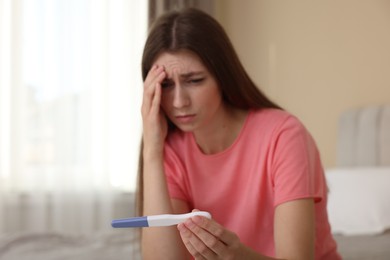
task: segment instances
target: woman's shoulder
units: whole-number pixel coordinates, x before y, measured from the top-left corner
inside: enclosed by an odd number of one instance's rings
[[[284,133],[289,132],[293,132],[303,134],[305,135],[309,133],[306,128],[299,118],[291,113],[287,111],[279,109],[267,108],[268,109],[255,110],[251,111],[250,116],[248,122],[249,127],[253,133],[253,131],[267,135],[274,136]]]
[[[287,111],[280,109],[268,108],[263,109],[253,110],[250,113],[250,120],[256,124],[262,123],[260,124],[265,125],[272,126],[274,127],[279,125],[282,124],[288,123],[301,125],[301,123],[299,119],[294,115]]]

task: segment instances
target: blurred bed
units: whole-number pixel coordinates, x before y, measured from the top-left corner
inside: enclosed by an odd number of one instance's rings
[[[328,212],[333,232],[338,243],[339,250],[345,260],[390,260],[390,190],[388,186],[390,182],[390,105],[355,108],[342,114],[339,124],[338,151],[337,166],[326,170],[326,176],[329,188]]]
[[[0,234],[0,260],[109,260],[121,260],[125,259],[140,260],[138,237],[139,233],[139,229],[113,229],[110,224],[112,219],[125,217],[134,216],[134,194],[130,193],[122,193],[116,196],[110,207],[105,207],[106,214],[99,213],[99,210],[91,210],[95,212],[91,214],[80,214],[82,207],[86,207],[85,211],[89,211],[91,207],[87,202],[83,202],[81,198],[71,198],[72,201],[65,202],[60,206],[66,209],[63,213],[66,222],[61,222],[62,228],[52,224],[54,216],[50,216],[50,207],[41,207],[34,201],[19,203],[16,199],[12,200],[14,203],[6,205],[5,210],[0,212],[13,218],[3,230]],[[52,222],[51,225],[39,227],[32,227],[34,221],[28,223],[30,219],[37,215],[33,208],[39,208],[39,206],[44,209],[45,214],[37,214],[45,218],[44,222]],[[69,203],[78,204],[74,207],[70,207]],[[105,197],[110,196],[106,193]]]
[[[141,260],[136,241],[136,234],[135,230],[115,230],[115,232],[98,232],[93,234],[83,235],[78,235],[52,232],[36,233],[22,233],[4,234],[0,236],[0,259],[5,260],[66,260],[70,259],[75,260],[122,260],[126,259]]]

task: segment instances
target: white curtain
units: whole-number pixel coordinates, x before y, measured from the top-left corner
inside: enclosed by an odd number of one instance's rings
[[[115,205],[124,192],[131,192],[135,189],[139,142],[141,135],[140,105],[142,93],[142,83],[140,66],[142,50],[147,30],[147,1],[119,0],[0,0],[0,233],[21,230],[89,231],[109,227],[111,218],[115,217]]]

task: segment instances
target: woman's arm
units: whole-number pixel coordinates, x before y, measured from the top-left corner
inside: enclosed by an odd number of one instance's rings
[[[300,199],[282,203],[276,207],[274,221],[274,234],[276,255],[278,258],[292,260],[309,260],[314,259],[315,245],[315,220],[314,199]]]
[[[149,163],[149,159],[148,162],[144,167],[144,215],[166,214],[171,213],[177,214],[188,212],[188,206],[183,201],[175,200],[170,201],[167,188],[161,161],[154,160]],[[142,233],[142,255],[144,260],[153,259],[160,259],[162,255],[164,259],[174,259],[176,260],[189,259],[189,255],[182,242],[176,227],[152,227],[150,228],[143,228]]]
[[[188,210],[184,202],[177,202],[171,203],[167,187],[164,171],[163,162],[164,158],[163,153],[165,139],[167,135],[167,123],[164,115],[160,108],[161,92],[161,83],[166,76],[164,68],[160,66],[153,66],[146,78],[144,84],[144,90],[142,108],[141,108],[143,123],[143,148],[142,152],[143,160],[143,215],[149,215],[175,213],[184,213],[179,211]],[[166,259],[175,259],[179,260],[186,259],[188,254],[183,245],[177,230],[175,227],[155,227],[151,228],[144,228],[142,231],[142,238],[141,243],[143,259],[161,259],[162,255]]]
[[[184,223],[177,225],[185,245],[190,253],[197,259],[225,259],[268,260],[276,259],[297,260],[310,260],[314,259],[314,242],[315,238],[314,231],[314,203],[313,199],[302,199],[288,202],[281,204],[276,208],[274,225],[276,258],[268,257],[261,254],[242,244],[236,234],[228,230],[213,220],[211,220],[197,216],[192,218]]]

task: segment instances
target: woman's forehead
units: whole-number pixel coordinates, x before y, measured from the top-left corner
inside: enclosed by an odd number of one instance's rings
[[[168,76],[175,73],[182,74],[186,74],[203,71],[207,70],[203,64],[200,58],[194,53],[190,51],[184,50],[174,52],[164,52],[158,55],[153,65],[163,66],[168,74]]]

